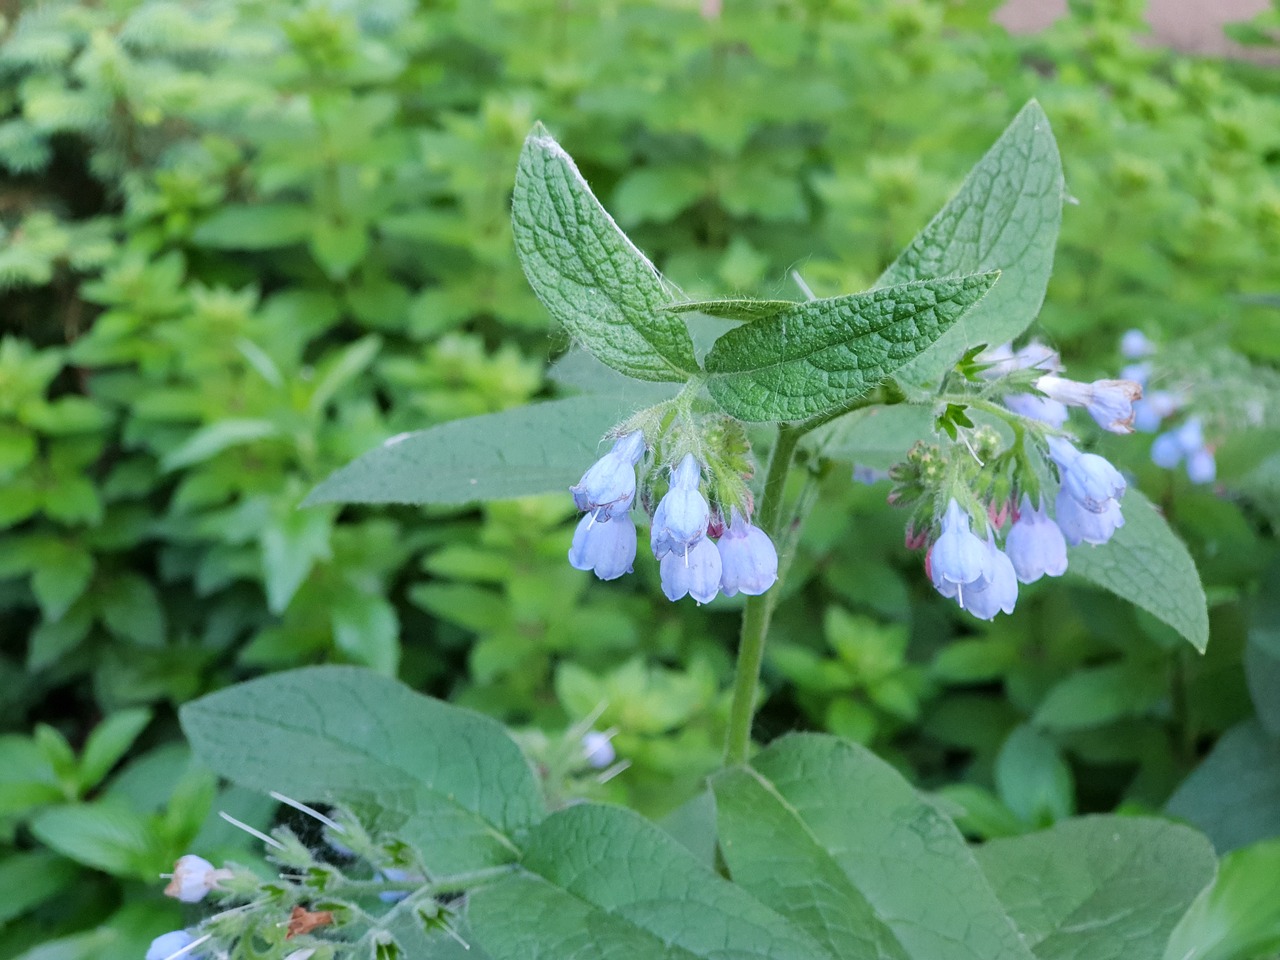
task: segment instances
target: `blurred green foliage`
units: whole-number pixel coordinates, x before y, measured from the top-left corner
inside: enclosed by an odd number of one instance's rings
[[[598,789],[659,815],[681,803],[718,759],[738,607],[726,601],[701,611],[660,601],[653,564],[638,563],[638,583],[601,585],[564,563],[572,506],[567,495],[460,511],[295,509],[315,482],[385,438],[443,420],[507,408],[552,391],[544,364],[559,348],[513,254],[507,209],[518,146],[536,118],[552,129],[627,231],[689,295],[779,294],[794,267],[820,295],[867,287],[1028,98],[1038,97],[1056,128],[1072,196],[1039,333],[1059,346],[1077,374],[1115,375],[1117,335],[1132,326],[1189,352],[1230,349],[1240,372],[1280,361],[1275,265],[1280,254],[1280,74],[1260,68],[1172,55],[1141,43],[1140,1],[1073,0],[1071,16],[1037,38],[1013,38],[988,22],[995,0],[810,0],[614,3],[508,0],[456,3],[119,0],[106,4],[41,3],[13,18],[0,42],[0,228],[0,686],[0,928],[0,955],[64,934],[45,959],[140,956],[148,939],[178,921],[151,875],[195,840],[236,848],[205,821],[215,807],[270,813],[187,767],[171,706],[255,672],[326,660],[366,664],[515,724],[560,731],[598,708],[630,770]],[[1276,620],[1257,604],[1280,516],[1280,462],[1274,435],[1217,422],[1221,489],[1210,493],[1149,465],[1140,437],[1107,444],[1190,542],[1214,606],[1209,654],[1198,657],[1156,620],[1078,583],[1029,587],[1015,617],[978,625],[932,595],[883,492],[828,475],[776,622],[761,736],[812,725],[868,743],[953,805],[976,837],[1017,833],[1081,810],[1159,808],[1223,732],[1242,724],[1277,768],[1259,803],[1280,791]],[[1229,827],[1236,847],[1280,830],[1246,813]],[[1214,811],[1187,781],[1183,813],[1214,834]],[[1257,753],[1216,759],[1257,767]]]

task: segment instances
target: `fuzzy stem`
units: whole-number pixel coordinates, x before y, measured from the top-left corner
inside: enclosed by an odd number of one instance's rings
[[[747,598],[744,610],[725,754],[726,767],[746,763],[749,754],[756,693],[763,659],[765,640],[779,587],[777,583],[762,595]],[[763,492],[757,515],[760,527],[777,543],[783,538],[778,522],[781,513],[786,481],[798,442],[806,431],[799,427],[783,423],[779,424],[777,437],[771,454]]]

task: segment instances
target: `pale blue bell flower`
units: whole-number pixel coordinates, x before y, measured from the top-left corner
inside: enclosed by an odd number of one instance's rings
[[[1121,370],[1119,379],[1136,383],[1145,390],[1152,373],[1152,366],[1150,362],[1144,361],[1125,365]]]
[[[636,431],[616,440],[609,452],[590,467],[578,483],[570,488],[578,509],[591,514],[600,520],[614,519],[630,511],[636,488],[635,466],[644,455],[645,445],[643,433]]]
[[[581,742],[584,760],[590,766],[596,769],[603,769],[608,767],[616,761],[616,751],[612,744],[612,735],[605,732],[592,730],[583,735]]]
[[[1049,397],[1025,393],[1016,393],[1005,396],[1003,400],[1004,406],[1018,415],[1050,425],[1056,429],[1060,429],[1068,419],[1069,411],[1063,403]]]
[[[775,546],[765,532],[744,519],[735,508],[731,513],[731,521],[716,544],[722,563],[721,591],[730,598],[740,592],[750,597],[764,593],[777,580],[778,558]]]
[[[710,602],[719,591],[722,573],[721,555],[715,545],[704,536],[682,552],[669,551],[662,558],[660,564],[660,577],[662,590],[669,600],[676,601],[688,594],[699,604]]]
[[[698,489],[701,476],[700,467],[692,454],[687,454],[673,470],[670,488],[655,510],[651,530],[651,546],[655,557],[660,560],[673,551],[683,556],[692,545],[704,538],[710,518],[709,505]]]
[[[1121,355],[1127,359],[1136,360],[1154,353],[1155,349],[1151,341],[1140,329],[1129,329],[1121,336],[1120,349]]]
[[[1110,499],[1102,511],[1096,512],[1089,510],[1062,488],[1055,499],[1055,519],[1066,541],[1071,546],[1087,543],[1098,545],[1106,543],[1118,528],[1125,524],[1118,501]]]
[[[1163,421],[1174,414],[1179,408],[1179,400],[1171,391],[1156,390],[1148,394],[1134,404],[1134,428],[1140,431],[1150,433],[1158,431]]]
[[[624,514],[611,520],[597,520],[595,515],[589,513],[583,516],[576,529],[568,556],[569,562],[575,569],[594,572],[599,579],[611,580],[631,572],[637,549],[637,534],[634,522],[629,514]]]
[[[941,522],[941,533],[928,554],[930,578],[938,592],[947,597],[957,597],[964,607],[964,592],[975,587],[980,589],[991,577],[990,559],[985,543],[971,532],[971,518],[952,497]]]
[[[1044,507],[1033,508],[1029,498],[1023,495],[1019,515],[1005,539],[1005,552],[1012,564],[1019,581],[1027,584],[1035,582],[1045,576],[1061,576],[1067,569],[1067,547],[1063,533]]]
[[[1118,501],[1127,488],[1126,481],[1116,468],[1100,455],[1080,452],[1068,441],[1060,437],[1048,437],[1050,455],[1060,469],[1062,488],[1089,511],[1099,513],[1107,509],[1109,501]]]
[[[1153,442],[1150,452],[1151,460],[1155,465],[1167,470],[1175,468],[1182,460],[1184,456],[1184,452],[1175,431],[1168,431],[1157,436]]]
[[[1216,459],[1213,452],[1206,447],[1202,447],[1187,456],[1186,469],[1189,479],[1196,484],[1210,484],[1216,479]]]
[[[1134,403],[1142,397],[1142,388],[1140,384],[1131,380],[1098,380],[1091,383],[1084,383],[1051,375],[1039,377],[1035,384],[1036,388],[1049,397],[1070,406],[1082,406],[1102,429],[1115,433],[1125,434],[1132,433],[1135,416]]]
[[[184,930],[176,930],[161,935],[153,939],[145,955],[145,960],[165,960],[194,943],[196,939]],[[184,957],[190,957],[194,954],[183,954]]]
[[[992,537],[984,545],[988,559],[989,578],[979,585],[974,585],[963,591],[963,596],[958,593],[957,599],[961,607],[977,618],[990,621],[1000,612],[1012,614],[1015,608],[1018,594],[1018,579],[1010,558],[995,545]]]

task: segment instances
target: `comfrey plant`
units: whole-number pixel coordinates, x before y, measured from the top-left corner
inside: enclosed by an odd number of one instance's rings
[[[581,513],[568,555],[572,566],[613,582],[639,564],[657,563],[664,595],[706,603],[743,593],[741,638],[725,725],[725,762],[663,827],[564,786],[626,773],[608,737],[589,716],[552,749],[542,734],[512,735],[487,717],[423,696],[369,670],[325,666],[264,677],[198,700],[181,711],[185,732],[202,762],[239,784],[350,810],[370,844],[337,837],[361,862],[340,880],[312,854],[271,853],[287,875],[255,882],[245,908],[255,919],[280,884],[293,884],[263,926],[230,928],[229,910],[157,944],[153,951],[276,960],[302,948],[329,956],[565,960],[626,956],[630,960],[842,960],[876,955],[911,960],[1032,960],[1047,942],[1052,954],[1161,956],[1172,933],[1192,949],[1213,931],[1178,924],[1216,869],[1210,844],[1191,829],[1159,819],[1096,817],[971,848],[945,808],[919,795],[895,769],[859,745],[832,736],[796,734],[756,749],[751,736],[766,637],[798,535],[829,460],[861,464],[860,476],[887,472],[935,589],[981,619],[1014,610],[1020,585],[1070,570],[1152,612],[1202,650],[1208,633],[1204,594],[1188,553],[1153,508],[1108,462],[1067,431],[1068,408],[1082,408],[1102,431],[1128,431],[1139,391],[1131,381],[1069,381],[1053,353],[1037,345],[989,349],[1019,338],[1040,310],[1065,195],[1058,152],[1044,113],[1033,103],[1023,110],[950,201],[867,292],[802,300],[691,300],[665,280],[603,210],[566,152],[539,126],[527,139],[519,163],[512,208],[516,246],[532,288],[576,342],[558,377],[578,394],[395,438],[327,479],[310,501],[456,503],[569,489]],[[192,860],[173,877],[177,891],[230,891],[240,877]],[[702,351],[685,320],[698,313],[730,324]],[[351,895],[350,884],[399,898],[388,910]],[[307,931],[286,938],[296,910]],[[654,560],[637,550],[645,525]]]

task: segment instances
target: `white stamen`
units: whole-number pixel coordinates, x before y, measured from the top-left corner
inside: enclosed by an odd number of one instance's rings
[[[195,940],[166,957],[165,960],[172,960],[190,952],[200,945],[213,938],[211,934],[207,934]]]
[[[801,276],[798,271],[793,269],[790,274],[792,279],[810,301],[816,300],[817,297]]]
[[[275,791],[270,791],[269,796],[276,800],[312,817],[340,834],[347,832],[340,824],[311,807]]]
[[[470,950],[469,944],[461,938],[459,934],[447,924],[442,924],[442,928],[466,950]]]
[[[281,850],[285,849],[284,845],[277,840],[239,820],[224,811],[219,811],[219,816],[228,822],[262,841],[267,844]]]

